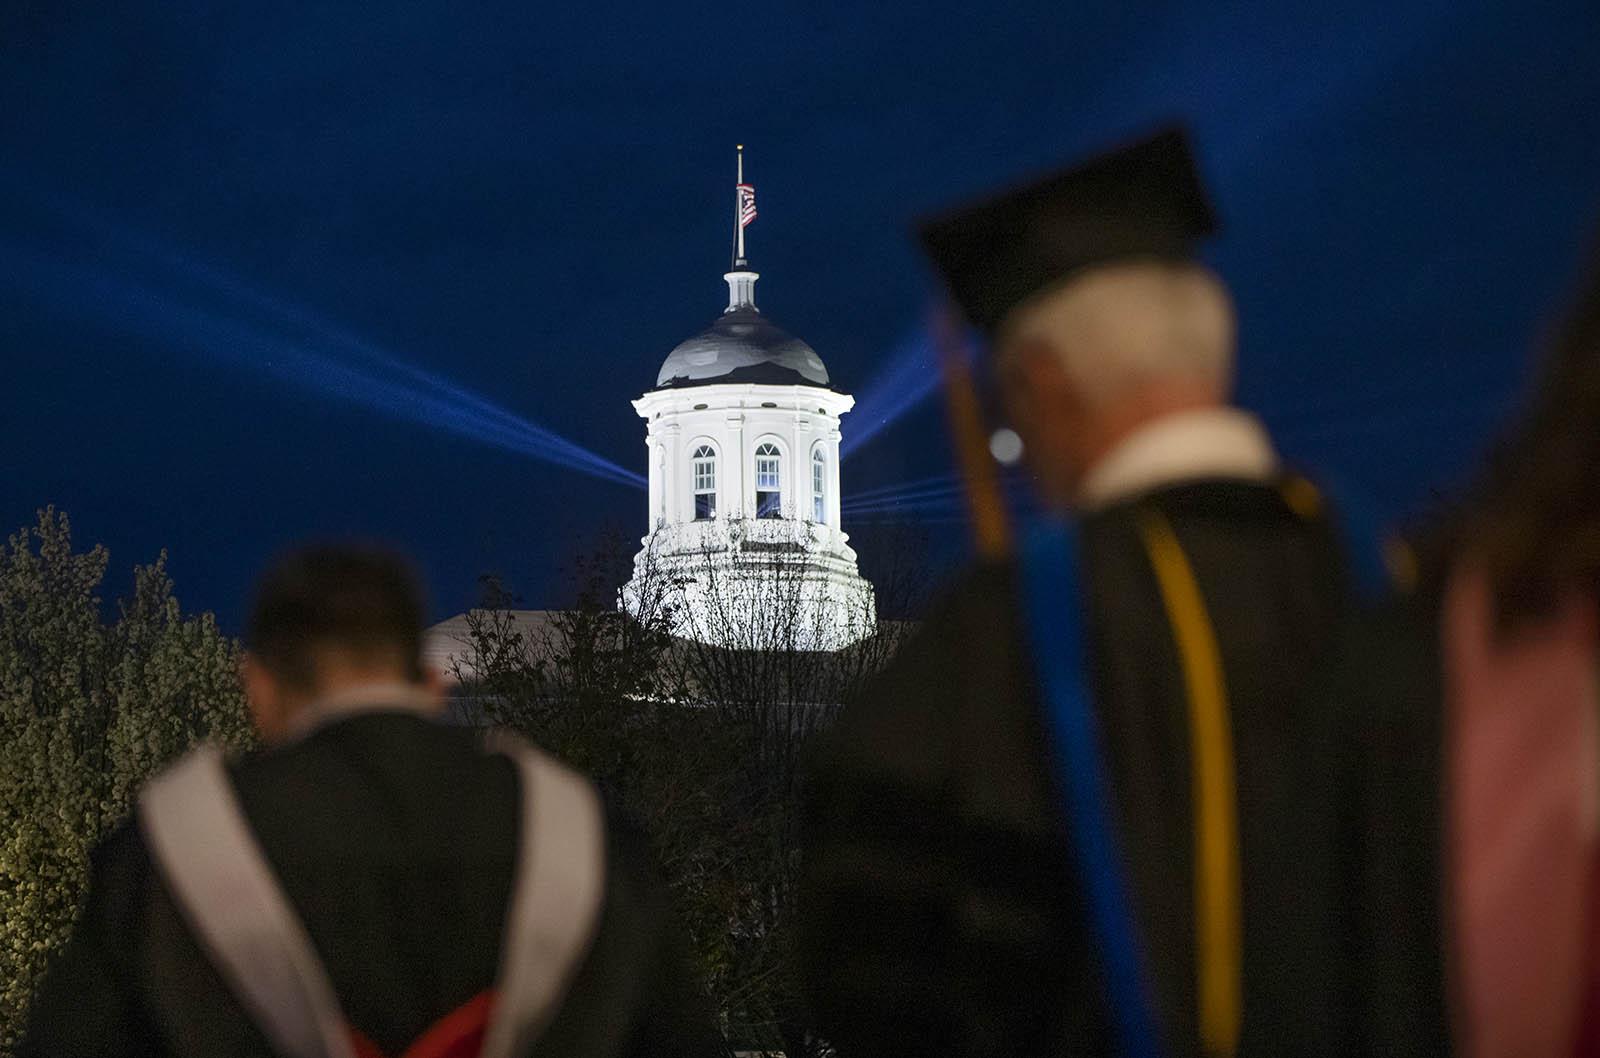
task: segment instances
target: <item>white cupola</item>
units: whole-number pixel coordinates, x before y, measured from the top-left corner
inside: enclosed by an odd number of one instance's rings
[[[726,275],[729,305],[707,329],[676,346],[662,363],[654,387],[632,403],[647,425],[649,526],[622,604],[635,613],[664,602],[672,606],[675,634],[734,648],[839,649],[875,631],[873,593],[840,526],[840,422],[855,400],[834,387],[820,357],[808,344],[777,327],[755,306],[756,273],[746,259],[744,230],[755,217],[754,188],[744,182],[741,146],[735,204],[735,245],[732,266]]]

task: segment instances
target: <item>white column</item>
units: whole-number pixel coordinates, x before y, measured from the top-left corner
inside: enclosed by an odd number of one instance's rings
[[[827,524],[837,529],[841,527],[841,499],[840,445],[841,435],[839,429],[830,429],[826,435],[826,486],[827,490],[826,503]]]
[[[663,484],[665,476],[665,453],[663,444],[657,438],[651,437],[646,441],[649,452],[649,531],[653,531],[663,523],[665,516],[665,509],[663,493]]]
[[[744,434],[744,417],[742,413],[733,413],[726,416],[728,442],[725,447],[723,463],[722,501],[726,504],[727,512],[726,516],[732,518],[744,518],[747,507],[745,494],[746,484],[746,456]]]
[[[795,518],[802,521],[810,517],[810,465],[812,425],[809,415],[796,411],[793,422],[790,466],[785,468],[788,476],[785,498]]]
[[[685,490],[679,482],[684,470],[680,439],[681,427],[675,422],[662,427],[664,459],[663,464],[663,505],[666,523],[674,524],[684,521],[681,496]]]

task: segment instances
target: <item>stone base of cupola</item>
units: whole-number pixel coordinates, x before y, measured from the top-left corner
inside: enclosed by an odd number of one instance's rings
[[[774,651],[836,651],[876,632],[875,598],[871,584],[860,575],[845,534],[825,524],[788,519],[715,519],[662,526],[645,538],[635,561],[634,576],[623,589],[621,607],[642,620],[663,622],[677,637],[731,649]]]

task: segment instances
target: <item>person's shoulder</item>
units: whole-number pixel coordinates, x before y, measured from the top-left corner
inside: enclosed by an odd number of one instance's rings
[[[1086,536],[1092,554],[1102,562],[1144,565],[1151,530],[1163,523],[1175,533],[1192,560],[1215,566],[1275,571],[1273,575],[1299,577],[1320,597],[1340,598],[1349,590],[1352,578],[1363,585],[1382,562],[1375,532],[1368,532],[1364,519],[1352,517],[1341,505],[1337,495],[1321,489],[1308,478],[1288,472],[1271,479],[1203,479],[1172,484],[1087,515]]]
[[[444,783],[466,783],[475,794],[503,802],[513,783],[511,762],[501,754],[485,752],[482,730],[403,713],[372,713],[340,719],[315,729],[301,738],[229,757],[228,769],[236,787],[251,806],[284,800],[287,809],[313,789],[320,798],[338,800],[346,794],[353,759],[364,759],[363,776],[370,780],[378,773],[388,783],[408,774],[419,788]]]
[[[325,806],[329,797],[342,796],[342,789],[327,782],[326,776],[337,760],[323,740],[314,735],[308,738],[267,746],[256,747],[246,752],[228,756],[225,765],[232,788],[253,826],[260,827],[264,816],[303,819],[306,805],[314,801]]]
[[[347,872],[349,863],[454,862],[465,872],[490,866],[499,873],[515,846],[518,811],[518,785],[514,763],[501,754],[486,752],[480,734],[412,716],[362,715],[328,724],[297,740],[245,756],[228,765],[240,807],[267,856],[287,876],[297,876],[301,885],[316,887]],[[370,871],[350,877],[372,879]]]
[[[1292,474],[1265,480],[1242,478],[1202,478],[1176,482],[1130,496],[1087,513],[1084,522],[1090,528],[1133,522],[1152,511],[1158,511],[1172,519],[1196,519],[1240,521],[1258,521],[1291,525],[1317,524],[1326,519],[1328,500],[1308,479]]]
[[[135,815],[131,815],[112,828],[90,851],[88,897],[93,906],[92,914],[110,928],[119,928],[126,925],[143,901],[143,896],[152,878],[152,860]]]

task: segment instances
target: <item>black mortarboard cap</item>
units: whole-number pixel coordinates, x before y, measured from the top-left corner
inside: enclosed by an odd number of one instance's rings
[[[918,226],[921,240],[956,301],[972,323],[992,335],[1008,312],[1031,296],[1090,266],[1133,257],[1190,259],[1196,242],[1215,231],[1216,221],[1199,176],[1185,130],[1175,126],[1044,179],[925,221]]]

